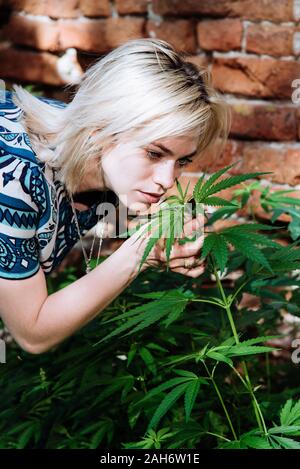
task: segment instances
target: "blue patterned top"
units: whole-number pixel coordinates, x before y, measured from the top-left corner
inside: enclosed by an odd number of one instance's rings
[[[47,276],[63,259],[79,239],[74,217],[64,184],[57,179],[57,171],[38,159],[31,145],[29,137],[24,128],[17,120],[21,113],[21,109],[12,101],[12,92],[5,91],[5,100],[1,98],[0,107],[0,277],[8,279],[22,279],[32,277],[41,267]],[[97,200],[89,209],[82,211],[76,210],[82,236],[97,223],[97,207],[103,201],[105,193],[98,192]],[[62,107],[67,105],[60,101],[43,97],[38,98],[53,106]],[[117,196],[113,193],[113,201],[117,205]]]

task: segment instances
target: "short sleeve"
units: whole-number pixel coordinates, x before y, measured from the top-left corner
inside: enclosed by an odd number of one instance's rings
[[[30,163],[19,158],[14,155],[2,154],[0,160],[0,278],[13,279],[15,280],[28,278],[34,275],[39,269],[39,250],[36,235],[39,213],[39,208],[35,203],[32,194],[34,194],[34,180]]]

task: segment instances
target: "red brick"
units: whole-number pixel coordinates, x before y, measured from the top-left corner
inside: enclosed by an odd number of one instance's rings
[[[202,171],[205,166],[210,173],[238,161],[235,167],[231,169],[231,174],[238,174],[250,172],[262,172],[269,171],[273,174],[265,175],[262,178],[281,184],[289,184],[293,186],[300,183],[300,147],[288,144],[273,144],[258,142],[244,142],[230,139],[227,144],[223,153],[219,157],[215,157],[212,152],[206,152],[206,154],[199,157],[189,168],[190,172]]]
[[[188,20],[176,20],[174,21],[164,21],[159,24],[153,21],[148,21],[147,26],[147,33],[150,37],[154,38],[158,38],[166,41],[173,45],[177,50],[183,51],[189,53],[195,53],[197,48],[196,42],[195,27],[193,22]]]
[[[106,20],[92,20],[84,22],[80,22],[64,21],[60,30],[60,44],[62,49],[73,47],[85,51],[103,53],[107,52],[116,47],[131,39],[140,38],[144,36],[144,20],[141,18],[110,18]]]
[[[293,35],[296,29],[290,26],[281,26],[272,24],[268,25],[256,24],[248,27],[246,37],[246,51],[261,54],[267,54],[275,56],[293,55]]]
[[[78,0],[53,0],[49,1],[45,0],[8,0],[8,2],[11,6],[14,11],[23,11],[29,14],[36,15],[40,15],[47,16],[55,18],[75,18],[79,16],[80,12],[78,6]]]
[[[57,64],[59,57],[46,52],[40,53],[22,50],[18,50],[11,47],[0,48],[1,78],[9,78],[34,83],[42,83],[52,85],[61,86],[67,83],[60,77],[60,76],[57,70]]]
[[[297,140],[297,126],[296,111],[295,107],[289,106],[280,106],[273,104],[259,105],[254,105],[250,103],[231,104],[232,116],[231,136],[241,137],[249,139],[286,141],[293,140]]]
[[[204,54],[200,55],[193,55],[189,56],[187,60],[190,62],[194,63],[198,68],[203,68],[203,67],[207,68],[210,62],[208,56]]]
[[[133,14],[146,13],[148,4],[151,0],[116,0],[115,2],[118,13],[122,15],[123,14]]]
[[[43,0],[7,0],[7,1],[15,11],[23,11],[30,14],[48,16],[54,18],[77,18],[83,14],[87,16],[110,16],[110,5],[109,0],[50,0],[51,1]]]
[[[216,1],[212,0],[153,0],[153,6],[154,12],[163,15],[192,15],[199,14],[208,16],[223,17],[240,17],[245,19],[260,20],[266,20],[278,22],[293,20],[293,0],[220,0]]]
[[[6,29],[6,35],[9,40],[15,44],[30,46],[39,49],[53,51],[60,49],[59,40],[59,23],[56,21],[35,19],[31,19],[17,14],[18,15],[12,15]]]
[[[235,19],[224,19],[220,20],[212,20],[202,21],[198,24],[197,28],[198,42],[201,48],[205,50],[213,50],[228,51],[242,48],[241,47],[242,35],[242,21]]]
[[[291,99],[292,90],[291,85],[292,81],[300,76],[300,62],[287,60],[278,60],[270,58],[256,58],[241,56],[240,57],[228,58],[219,57],[215,59],[212,67],[212,71],[214,84],[218,89],[224,92],[243,94],[247,96],[283,98]]]
[[[103,16],[107,17],[110,16],[111,11],[110,10],[110,5],[109,0],[80,0],[80,9],[83,14],[83,15],[92,17]]]
[[[127,40],[143,36],[143,30],[144,20],[136,18],[121,18],[78,21],[69,20],[47,21],[36,19],[31,19],[18,15],[12,15],[11,19],[7,27],[7,37],[15,44],[30,46],[41,50],[58,51],[62,51],[70,47],[74,47],[85,51],[106,52],[121,44]]]

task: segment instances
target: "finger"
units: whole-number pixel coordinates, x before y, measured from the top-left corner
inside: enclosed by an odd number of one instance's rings
[[[203,214],[199,214],[194,218],[185,223],[184,226],[183,232],[184,236],[188,236],[195,232],[200,235],[202,234],[205,221],[205,218]]]
[[[200,259],[199,257],[195,256],[190,256],[192,257],[178,258],[170,260],[169,264],[170,268],[174,268],[181,267],[190,268],[199,266],[199,265],[203,264],[204,260],[205,259]]]
[[[178,242],[175,242],[172,248],[170,256],[170,259],[184,258],[185,257],[197,256],[197,254],[199,258],[199,253],[203,245],[204,241],[204,235],[201,236],[194,241],[192,242],[188,242],[183,245],[179,245]]]
[[[171,269],[173,273],[174,272],[179,273],[189,277],[196,278],[203,274],[205,271],[205,267],[201,265],[193,269],[187,269],[183,267],[180,267]]]

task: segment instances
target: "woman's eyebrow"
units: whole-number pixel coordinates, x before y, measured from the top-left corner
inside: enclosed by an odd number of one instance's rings
[[[166,153],[172,156],[174,156],[174,153],[168,148],[163,145],[164,144],[152,142],[152,144],[156,146]],[[195,150],[195,151],[185,156],[181,157],[182,158],[186,158],[194,156],[197,152],[197,150]]]

